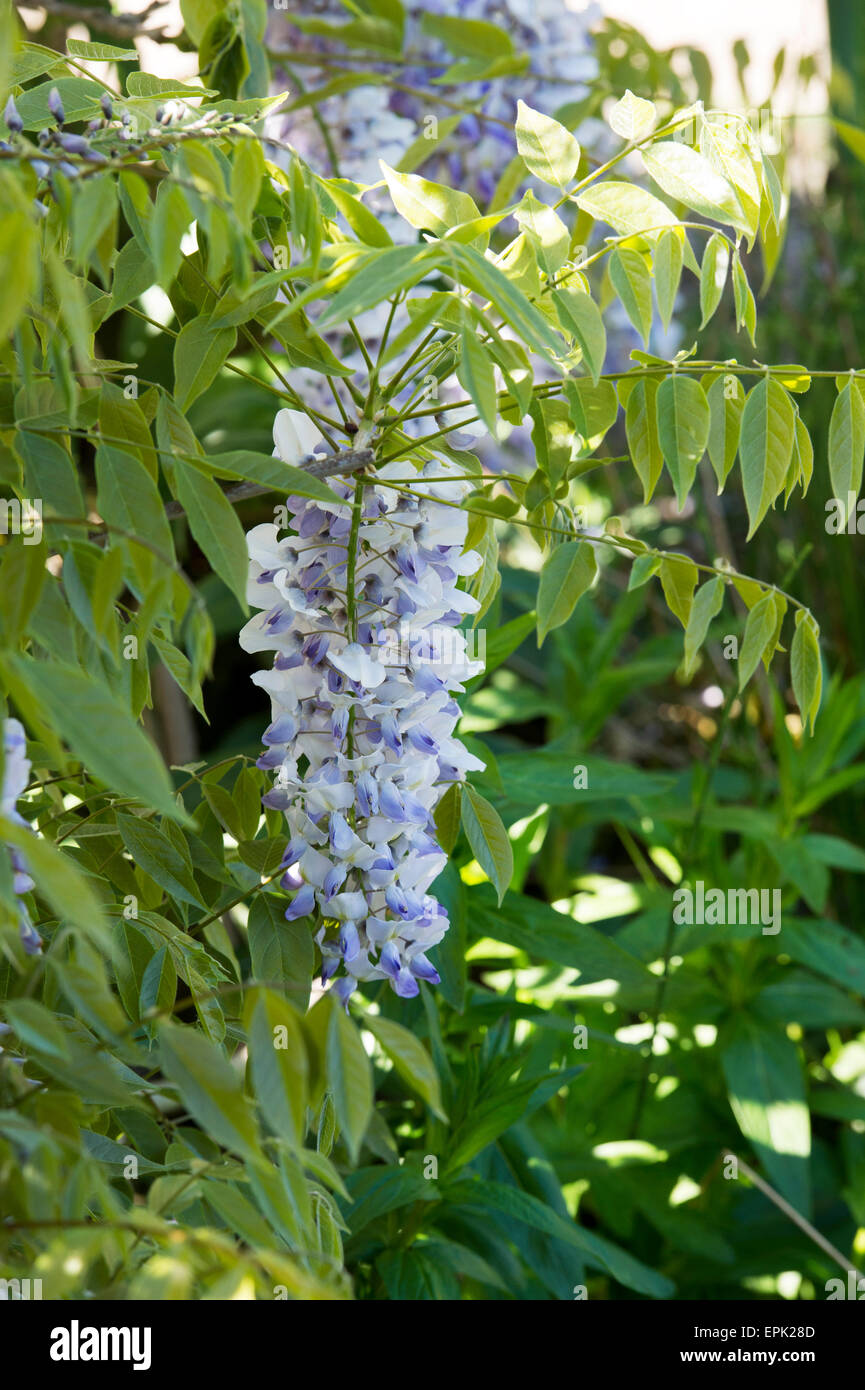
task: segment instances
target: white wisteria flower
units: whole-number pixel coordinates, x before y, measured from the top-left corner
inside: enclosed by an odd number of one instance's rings
[[[239,635],[246,652],[275,651],[273,666],[252,677],[271,697],[272,714],[258,766],[276,774],[264,804],[285,811],[290,838],[283,862],[283,887],[295,891],[286,918],[314,917],[324,980],[336,977],[333,987],[344,1002],[360,980],[387,979],[401,997],[417,995],[419,979],[437,983],[440,976],[426,954],[448,930],[447,914],[430,890],[447,861],[435,836],[434,809],[449,785],[484,766],[453,735],[460,711],[455,697],[483,665],[469,658],[460,623],[479,606],[460,582],[479,568],[482,557],[464,549],[469,516],[458,507],[470,484],[450,477],[455,465],[438,457],[426,463],[409,487],[404,482],[412,466],[394,461],[357,484],[334,476],[328,480],[339,503],[289,497],[290,530],[281,536],[276,525],[258,525],[249,534],[249,603],[260,610]],[[317,431],[297,412],[283,410],[273,428],[277,454],[291,463],[321,442]]]
[[[316,445],[321,443],[321,435],[311,420],[301,412],[284,409],[278,413],[274,427],[274,453],[287,463],[297,465],[301,459],[312,453]]]
[[[0,793],[0,812],[8,821],[30,828],[17,809],[17,803],[29,782],[31,764],[26,755],[26,736],[22,724],[15,718],[6,718],[3,724],[3,747],[4,755],[2,789]],[[15,846],[8,846],[12,864],[14,892],[19,896],[18,911],[20,938],[27,954],[38,954],[41,949],[41,939],[32,922],[26,904],[19,899],[35,886],[29,874],[25,858]]]

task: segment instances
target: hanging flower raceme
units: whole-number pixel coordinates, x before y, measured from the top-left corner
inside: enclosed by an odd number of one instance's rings
[[[24,729],[17,719],[7,718],[3,725],[3,741],[4,757],[2,791],[0,795],[0,811],[5,818],[29,829],[28,824],[16,809],[16,804],[29,782],[31,764],[26,755],[26,737]],[[32,922],[27,908],[21,897],[35,886],[29,874],[25,858],[16,847],[9,845],[9,850],[12,863],[14,892],[19,896],[18,910],[20,938],[27,954],[38,954],[41,949],[41,940]]]
[[[360,980],[387,979],[402,997],[417,995],[419,979],[437,983],[439,976],[425,953],[442,939],[448,927],[447,913],[429,890],[447,861],[435,837],[433,811],[449,785],[484,766],[452,735],[460,713],[455,697],[483,665],[470,659],[459,623],[479,605],[459,584],[481,565],[478,553],[464,550],[469,516],[458,506],[469,485],[447,476],[455,470],[447,460],[429,461],[407,489],[402,484],[411,468],[394,461],[358,484],[334,476],[327,481],[342,502],[289,497],[290,528],[282,538],[276,525],[258,525],[247,535],[251,566],[247,600],[261,611],[244,628],[239,641],[247,652],[276,651],[273,668],[252,677],[271,696],[272,714],[258,766],[276,773],[264,804],[285,811],[290,838],[283,862],[283,887],[296,890],[286,918],[315,916],[325,982],[345,968],[333,986],[345,1001]],[[303,415],[285,409],[278,414],[274,431],[277,455],[295,465],[320,437]]]

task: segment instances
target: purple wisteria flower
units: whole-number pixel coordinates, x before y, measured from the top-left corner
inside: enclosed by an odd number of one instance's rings
[[[4,757],[2,790],[0,794],[0,812],[7,819],[29,829],[28,823],[17,810],[15,805],[29,782],[31,764],[26,755],[26,734],[20,722],[14,718],[7,718],[3,725],[3,739]],[[21,898],[35,886],[29,874],[25,859],[17,848],[10,845],[9,850],[12,863],[14,892],[19,896],[18,910],[20,938],[27,954],[38,954],[41,950],[41,940],[32,922],[27,908]]]
[[[483,665],[468,658],[466,640],[457,625],[479,605],[459,584],[481,566],[479,554],[464,550],[469,516],[458,506],[470,485],[448,478],[455,465],[437,458],[427,462],[405,490],[412,465],[392,461],[360,486],[334,476],[328,480],[340,503],[289,497],[290,529],[283,537],[271,523],[257,526],[247,535],[250,558],[249,603],[262,610],[244,627],[239,641],[246,652],[275,651],[273,667],[252,677],[272,698],[272,716],[259,766],[276,773],[264,804],[285,811],[290,838],[283,862],[283,887],[296,890],[286,918],[316,917],[324,982],[344,970],[333,986],[344,1002],[360,980],[386,979],[403,998],[418,994],[418,980],[439,981],[426,952],[441,941],[449,925],[446,912],[429,890],[447,861],[435,838],[434,809],[449,785],[484,766],[452,735],[460,714],[455,697]],[[292,464],[308,449],[313,428],[300,413],[284,410],[277,417],[274,434],[278,454]]]

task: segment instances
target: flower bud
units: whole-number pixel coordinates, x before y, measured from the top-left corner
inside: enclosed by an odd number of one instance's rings
[[[9,95],[4,111],[4,119],[8,128],[13,134],[17,134],[21,132],[23,128],[23,122],[17,109],[13,96]]]
[[[48,98],[48,108],[50,112],[55,118],[58,125],[62,126],[65,121],[65,114],[58,88],[53,87]]]
[[[91,152],[91,147],[87,141],[83,136],[76,134],[61,134],[58,138],[58,142],[61,147],[66,153],[80,155],[89,155]]]

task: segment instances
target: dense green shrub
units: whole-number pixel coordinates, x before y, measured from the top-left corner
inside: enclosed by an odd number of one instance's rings
[[[3,33],[2,244],[0,462],[7,532],[0,554],[0,714],[8,721],[0,842],[0,1186],[0,1276],[43,1279],[46,1297],[375,1299],[822,1296],[835,1267],[815,1227],[848,1259],[864,1226],[862,1048],[865,942],[849,904],[865,851],[819,819],[827,802],[862,780],[865,706],[863,679],[824,678],[817,623],[823,596],[806,568],[748,576],[718,554],[726,525],[765,535],[811,483],[847,503],[863,480],[865,388],[853,362],[826,366],[829,475],[810,445],[807,366],[755,362],[757,323],[745,252],[771,272],[781,251],[787,205],[784,163],[746,119],[704,108],[705,64],[694,54],[688,90],[656,53],[636,95],[620,81],[622,52],[647,54],[633,31],[606,29],[589,93],[549,114],[520,103],[512,152],[488,201],[423,176],[424,160],[466,137],[442,118],[371,191],[303,160],[272,126],[273,111],[324,110],[329,87],[271,96],[264,5],[182,5],[202,85],[141,73],[133,48],[69,39],[64,53]],[[459,736],[484,766],[440,799],[435,832],[450,861],[433,886],[451,926],[431,957],[441,982],[405,999],[373,980],[343,1006],[317,985],[328,913],[290,914],[297,881],[284,881],[286,821],[257,756],[267,714],[236,636],[248,611],[246,529],[275,519],[287,496],[333,506],[346,477],[361,509],[386,465],[401,461],[406,505],[421,492],[420,470],[437,459],[465,483],[466,545],[480,554],[465,633],[484,632],[486,669],[467,684]],[[447,50],[449,107],[484,122],[483,89],[525,69],[518,45],[496,25],[433,15],[425,28]],[[337,32],[305,26],[335,45],[328,81],[359,88],[417,59],[403,48],[401,5],[369,1]],[[681,286],[706,323],[731,304],[739,361],[649,351],[650,334],[673,316]],[[301,414],[337,459],[271,455],[272,420],[284,407]],[[601,149],[587,152],[573,133],[615,89]],[[359,641],[350,567],[344,631]],[[623,356],[623,322],[644,342]]]

